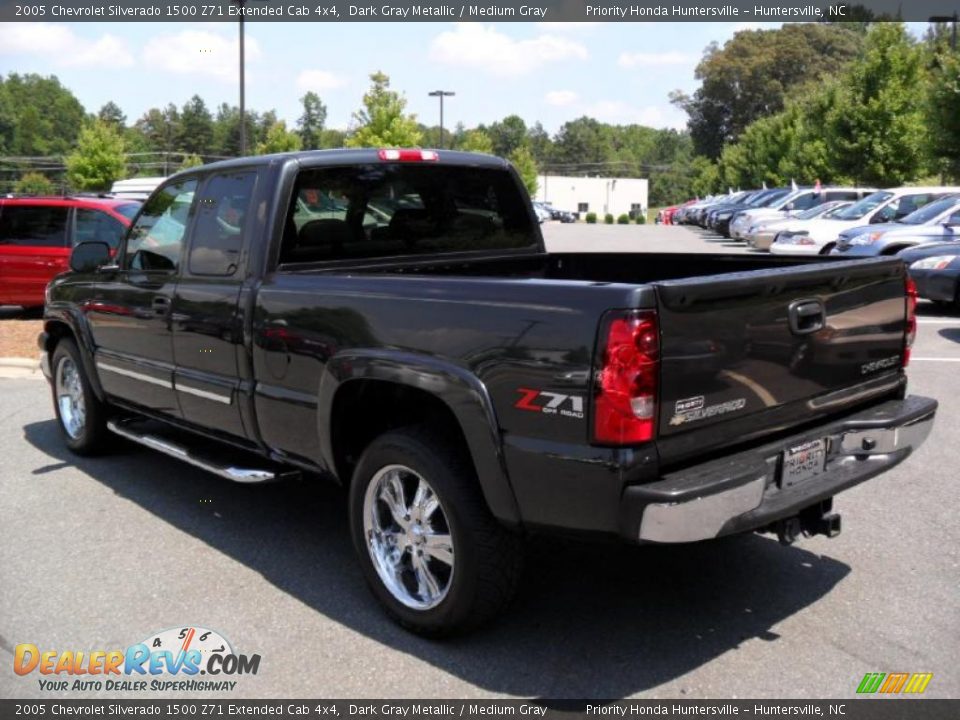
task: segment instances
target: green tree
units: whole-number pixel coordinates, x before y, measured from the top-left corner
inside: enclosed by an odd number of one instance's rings
[[[465,132],[457,148],[462,151],[493,154],[493,144],[487,133],[479,129],[474,129]]]
[[[691,162],[690,169],[691,178],[688,192],[675,198],[674,202],[691,197],[703,197],[719,191],[721,184],[720,173],[717,163],[711,161],[703,156],[698,156]]]
[[[344,148],[347,136],[344,131],[336,129],[327,128],[322,131],[320,135],[320,142],[319,147],[323,149],[332,148]]]
[[[316,149],[321,147],[321,135],[325,127],[327,116],[327,108],[320,98],[318,94],[309,90],[300,100],[303,107],[303,113],[297,121],[298,132],[304,149]]]
[[[941,51],[935,56],[930,80],[927,105],[928,127],[937,129],[930,136],[930,147],[934,166],[953,181],[960,180],[960,57],[954,52]]]
[[[197,154],[186,154],[179,167],[180,170],[183,170],[204,165],[203,159]]]
[[[736,141],[747,126],[762,117],[776,113],[783,109],[791,90],[805,84],[817,82],[825,76],[843,69],[857,57],[863,37],[855,28],[839,24],[811,23],[790,23],[777,30],[739,31],[721,48],[715,43],[707,47],[694,75],[702,83],[691,97],[677,91],[670,96],[672,100],[689,114],[688,124],[696,151],[712,159],[720,156],[724,144]]]
[[[195,94],[184,105],[180,112],[177,142],[180,150],[192,154],[211,154],[214,134],[213,117],[205,102],[200,96]]]
[[[113,101],[109,101],[101,107],[97,114],[97,118],[112,125],[119,130],[125,128],[127,119],[121,108]]]
[[[544,164],[548,162],[550,158],[552,150],[552,141],[550,136],[538,120],[536,123],[527,130],[526,142],[538,164]]]
[[[55,193],[55,185],[51,180],[41,173],[37,172],[27,172],[18,180],[14,187],[14,192],[18,194],[31,195],[51,195]]]
[[[347,147],[410,147],[419,145],[422,136],[417,126],[416,116],[405,114],[406,100],[398,93],[390,89],[389,76],[379,71],[370,75],[372,84],[370,89],[364,96],[362,109],[353,114],[357,128],[346,140]]]
[[[76,149],[66,157],[67,176],[71,184],[79,190],[92,190],[99,191],[109,189],[113,182],[123,177],[125,172],[125,162],[123,138],[111,124],[98,120],[81,130]]]
[[[213,146],[215,154],[234,157],[241,155],[241,125],[239,108],[223,102],[217,109],[214,121]],[[247,111],[245,115],[245,123],[247,150],[248,154],[251,148],[255,146],[257,134],[257,123],[258,117],[255,112]]]
[[[917,90],[922,87],[921,52],[902,23],[884,22],[872,26],[867,35],[863,55],[842,78],[832,107],[826,116],[824,126],[828,149],[837,172],[858,182],[886,186],[903,184],[923,173],[927,139],[923,103],[917,101]]]
[[[517,115],[510,115],[484,129],[493,143],[493,154],[502,157],[509,157],[519,148],[527,145],[527,128],[524,120]]]
[[[12,72],[4,79],[0,79],[0,144],[7,153],[28,156],[61,154],[70,150],[75,144],[78,134],[86,119],[85,109],[72,93],[61,85],[55,76],[45,77],[35,74],[22,75]]]
[[[538,170],[536,162],[532,154],[528,148],[524,146],[520,146],[510,154],[509,159],[516,169],[531,197],[536,195],[538,188]]]
[[[592,118],[585,116],[562,125],[554,139],[551,164],[562,165],[561,170],[568,174],[574,174],[579,171],[588,171],[591,167],[595,173],[604,164],[614,160],[614,152],[610,127]]]
[[[257,154],[265,154],[285,152],[300,150],[302,147],[302,141],[300,136],[295,132],[288,130],[284,121],[280,120],[274,122],[266,132],[264,139],[257,146]]]

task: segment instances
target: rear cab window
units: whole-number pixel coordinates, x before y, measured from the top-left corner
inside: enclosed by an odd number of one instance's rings
[[[279,264],[429,255],[443,253],[537,249],[537,233],[521,190],[510,173],[502,169],[418,164],[390,163],[304,169],[299,174],[287,215]]]

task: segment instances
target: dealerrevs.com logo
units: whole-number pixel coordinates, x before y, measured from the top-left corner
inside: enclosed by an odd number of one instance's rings
[[[122,650],[50,650],[31,643],[17,644],[14,655],[14,672],[20,676],[37,676],[40,689],[46,691],[233,691],[237,684],[236,676],[257,674],[261,658],[259,654],[248,655],[236,653],[230,643],[216,631],[196,626],[188,626],[159,632]]]

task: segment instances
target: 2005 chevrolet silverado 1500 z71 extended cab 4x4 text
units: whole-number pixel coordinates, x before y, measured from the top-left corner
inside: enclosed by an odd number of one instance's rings
[[[63,438],[75,453],[94,452],[114,433],[240,482],[262,481],[297,472],[328,476],[349,487],[350,530],[365,577],[389,613],[416,632],[436,634],[472,627],[507,603],[519,578],[522,536],[536,530],[584,531],[648,543],[691,542],[755,529],[775,532],[788,543],[801,533],[839,533],[839,517],[830,511],[833,495],[897,465],[925,440],[934,418],[936,401],[906,395],[905,367],[915,329],[913,293],[901,262],[891,259],[848,261],[764,257],[649,254],[547,254],[527,195],[510,164],[494,157],[441,151],[391,149],[308,152],[233,160],[183,171],[165,182],[145,204],[114,259],[104,244],[84,243],[74,250],[70,271],[49,284],[41,344]]]

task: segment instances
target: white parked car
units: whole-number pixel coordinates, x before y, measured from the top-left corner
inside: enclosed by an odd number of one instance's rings
[[[166,177],[139,177],[123,180],[115,181],[111,187],[110,194],[115,197],[129,199],[141,200],[146,200],[159,185],[166,180]]]
[[[770,218],[784,219],[821,204],[834,201],[857,201],[875,192],[877,188],[834,187],[830,186],[798,189],[768,207],[746,210],[736,215],[730,226],[730,235],[732,239],[745,240],[750,227],[760,220]]]
[[[772,217],[759,219],[748,230],[745,234],[745,239],[749,247],[760,250],[768,250],[779,232],[786,229],[797,221],[810,220],[820,217],[829,217],[847,207],[852,205],[852,201],[843,201],[836,200],[820,204],[789,217]]]
[[[847,229],[867,224],[891,222],[906,216],[930,202],[944,196],[960,192],[958,187],[935,186],[931,187],[903,187],[877,191],[828,218],[824,217],[803,221],[797,219],[779,232],[770,248],[770,253],[786,255],[806,255],[827,254],[835,247],[840,233]]]

